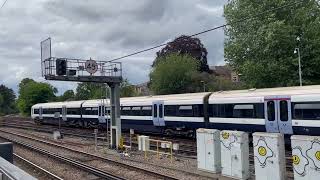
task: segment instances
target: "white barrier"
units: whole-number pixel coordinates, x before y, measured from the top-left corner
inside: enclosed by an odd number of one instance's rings
[[[283,134],[277,133],[268,133],[258,132],[253,134],[253,140],[254,156],[255,172],[256,180],[286,180],[285,157],[284,138]]]
[[[292,155],[293,163],[294,179],[297,180],[319,180],[320,178],[320,136],[301,136],[295,135],[291,137]]]
[[[200,128],[202,129],[197,129],[197,153],[198,169],[216,173],[221,171],[221,157],[220,150],[221,152],[220,146],[220,142],[219,138],[220,136],[220,132],[219,130],[211,129],[204,129]]]
[[[141,151],[148,151],[150,149],[149,136],[148,136],[140,135],[142,136],[138,136],[138,150]]]
[[[222,175],[238,179],[248,179],[250,175],[249,172],[249,147],[248,142],[249,142],[247,133],[239,131],[221,131],[220,133],[221,149],[221,157]]]

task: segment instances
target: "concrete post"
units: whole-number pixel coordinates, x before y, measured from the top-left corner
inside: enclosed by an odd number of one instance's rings
[[[111,147],[116,148],[118,148],[120,143],[121,133],[121,128],[120,109],[120,83],[110,83],[109,85],[111,89],[110,105],[111,107],[111,132],[110,130],[111,135],[111,139],[110,143]]]

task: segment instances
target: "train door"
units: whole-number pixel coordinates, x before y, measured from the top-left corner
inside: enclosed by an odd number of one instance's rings
[[[39,107],[39,119],[43,119],[43,111],[42,107]]]
[[[152,110],[153,122],[154,126],[165,126],[164,117],[164,105],[163,101],[157,101],[153,102],[152,106]]]
[[[67,109],[66,106],[62,106],[62,120],[65,121],[67,120],[67,115],[66,117],[67,113]]]
[[[274,96],[272,97],[265,97],[264,103],[265,109],[265,113],[266,131],[269,132],[279,132],[285,134],[291,134],[293,133],[292,128],[291,105],[291,98],[287,96]]]
[[[105,114],[105,106],[102,104],[100,104],[98,108],[98,117],[99,123],[106,123]]]

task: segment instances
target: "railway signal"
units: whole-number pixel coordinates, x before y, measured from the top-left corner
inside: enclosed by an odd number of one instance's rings
[[[67,61],[64,59],[57,59],[56,62],[56,74],[60,76],[62,75],[66,75],[67,69]]]
[[[107,83],[111,90],[110,96],[111,110],[111,128],[110,126],[111,134],[111,141],[110,143],[111,147],[119,147],[120,143],[121,131],[120,104],[120,84],[122,80],[122,65],[120,62],[100,61],[89,59],[91,60],[52,57],[51,50],[51,38],[48,38],[40,43],[41,49],[41,65],[42,75],[47,80],[82,82]],[[43,118],[41,114],[40,119]]]

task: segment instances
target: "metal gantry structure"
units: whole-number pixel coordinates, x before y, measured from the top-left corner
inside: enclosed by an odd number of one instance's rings
[[[121,134],[120,104],[120,84],[122,81],[122,65],[120,62],[100,61],[89,59],[90,60],[80,59],[76,59],[61,57],[52,57],[51,52],[51,37],[41,42],[41,62],[42,76],[47,80],[65,81],[82,82],[86,82],[105,83],[109,86],[111,91],[110,100],[110,107],[111,113],[110,117],[111,123],[111,129],[110,131],[111,137],[110,146],[118,148],[120,144]]]

